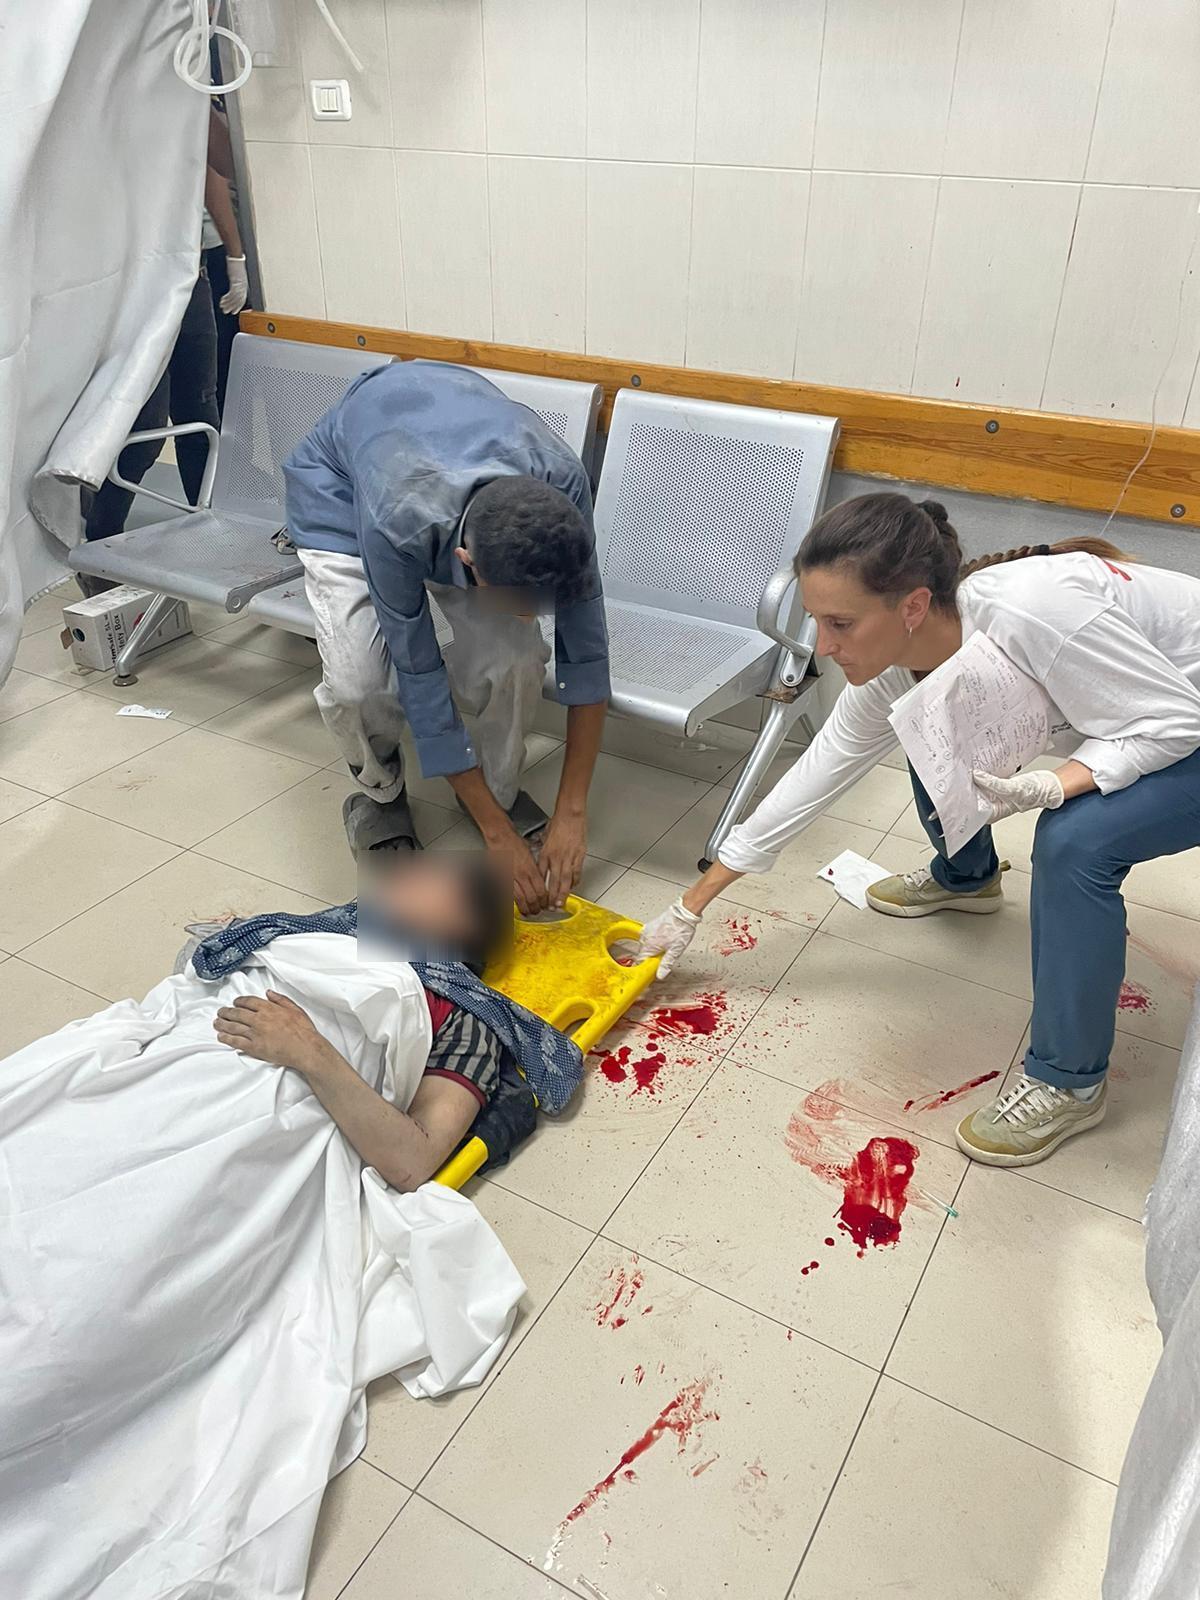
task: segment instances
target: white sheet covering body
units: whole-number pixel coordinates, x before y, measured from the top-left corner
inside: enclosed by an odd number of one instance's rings
[[[192,18],[189,0],[4,0],[0,5],[0,257],[0,679],[4,685],[19,641],[23,606],[64,573],[66,550],[81,538],[78,483],[101,483],[168,357],[198,269],[209,100],[175,76],[171,54]]]
[[[1132,1435],[1121,1474],[1103,1589],[1104,1600],[1194,1600],[1200,1590],[1200,992],[1197,988],[1188,1035],[1183,1048],[1162,1164],[1147,1206],[1147,1280],[1165,1345]]]
[[[217,987],[188,974],[161,982],[140,1004],[125,1000],[0,1062],[0,1594],[30,1600],[226,1600],[302,1595],[312,1532],[327,1479],[357,1455],[365,1439],[365,1384],[391,1370],[417,1395],[480,1382],[506,1340],[524,1285],[472,1202],[433,1183],[406,1197],[391,1191],[354,1153],[301,1078],[218,1045],[211,1027],[217,1005],[274,988],[298,1002],[366,1080],[399,1105],[409,1104],[427,1061],[431,1025],[422,987],[407,965],[360,965],[353,938],[314,934],[282,938]]]

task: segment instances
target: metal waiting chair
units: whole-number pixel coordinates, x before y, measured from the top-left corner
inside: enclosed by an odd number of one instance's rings
[[[823,506],[839,426],[836,419],[621,389],[616,399],[596,504],[597,546],[606,597],[614,710],[678,736],[694,737],[704,721],[751,697],[762,697],[768,708],[761,730],[707,844],[701,866],[705,868],[750,802],[793,723],[816,707],[815,626],[800,607],[791,563],[800,542]]]
[[[302,568],[293,550],[280,550],[274,541],[284,526],[282,462],[360,374],[391,361],[388,355],[239,334],[234,340],[220,437],[206,424],[175,426],[131,435],[130,443],[200,431],[209,435],[209,454],[197,508],[123,479],[114,467],[110,480],[184,513],[171,519],[77,546],[68,559],[74,570],[157,593],[117,658],[115,683],[136,683],[132,670],[145,641],[180,599],[216,603],[232,614],[242,611],[255,593],[301,578]]]
[[[511,399],[528,407],[589,466],[594,452],[601,389],[597,384],[476,367],[472,369],[491,381]],[[259,591],[248,601],[247,612],[261,622],[311,637],[316,626],[306,598],[302,578]],[[435,602],[430,602],[439,645],[447,647],[452,639],[452,630]]]

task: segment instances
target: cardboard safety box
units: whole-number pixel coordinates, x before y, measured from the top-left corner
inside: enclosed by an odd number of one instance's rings
[[[155,598],[152,593],[126,585],[63,607],[64,630],[61,636],[64,647],[69,647],[76,663],[81,667],[102,671],[114,667],[118,655],[149,604]],[[187,603],[179,602],[144,644],[142,653],[148,653],[192,631]]]

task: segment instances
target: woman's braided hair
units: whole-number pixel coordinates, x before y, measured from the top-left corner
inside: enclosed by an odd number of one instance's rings
[[[897,599],[923,586],[931,590],[932,604],[943,611],[954,611],[957,587],[964,578],[989,567],[1030,557],[1084,552],[1109,560],[1133,560],[1105,539],[1083,536],[1048,544],[1027,545],[964,562],[958,536],[943,505],[931,499],[917,502],[898,492],[864,495],[842,503],[819,518],[802,542],[794,564],[797,576],[816,568],[850,565],[867,591]]]

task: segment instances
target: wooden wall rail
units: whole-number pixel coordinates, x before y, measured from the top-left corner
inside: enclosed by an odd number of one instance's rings
[[[842,420],[836,466],[847,471],[1106,512],[1116,505],[1123,484],[1150,441],[1149,425],[838,388],[618,360],[258,312],[242,312],[242,331],[307,342],[362,348],[408,358],[423,357],[600,383],[605,393],[601,425],[605,425],[618,388],[632,386],[663,393],[837,416]],[[1123,496],[1121,514],[1200,526],[1200,430],[1160,426],[1148,456]]]

